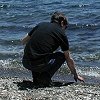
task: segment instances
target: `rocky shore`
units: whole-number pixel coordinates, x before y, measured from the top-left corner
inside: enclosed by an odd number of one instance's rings
[[[64,86],[59,86],[61,85],[48,87],[42,88],[35,88],[32,84],[31,80],[25,80],[23,81],[22,79],[18,78],[13,78],[5,77],[7,78],[1,77],[0,80],[0,100],[100,100],[100,85],[98,84],[99,85],[88,84],[78,83],[68,84]]]

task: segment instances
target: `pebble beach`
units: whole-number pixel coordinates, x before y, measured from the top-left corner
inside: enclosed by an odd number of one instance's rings
[[[33,87],[30,88],[30,85],[25,85],[27,86],[26,87],[22,86],[24,87],[18,86],[18,83],[23,84],[23,80],[22,80],[18,78],[0,78],[0,100],[100,100],[100,85],[89,85],[89,86],[86,84],[72,84],[67,86],[55,87],[50,87],[40,88],[36,89]],[[27,84],[29,82],[25,83]]]
[[[100,78],[92,77],[90,77],[84,76],[85,80],[85,83],[79,82],[81,81],[75,82],[73,78],[70,74],[69,72],[69,75],[67,70],[66,74],[62,74],[63,69],[58,70],[52,78],[52,81],[56,84],[46,87],[38,87],[33,85],[31,72],[27,70],[24,67],[23,69],[17,68],[4,68],[0,69],[0,100],[100,100]]]

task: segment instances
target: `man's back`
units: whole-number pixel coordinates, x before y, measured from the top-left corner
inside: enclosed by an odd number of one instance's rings
[[[56,23],[54,23],[44,22],[39,24],[35,27],[37,27],[32,34],[30,41],[26,44],[25,50],[25,54],[28,54],[28,56],[34,54],[32,53],[43,54],[52,53],[54,51],[62,44],[63,39],[65,36],[64,32],[60,26],[61,25],[59,25]]]

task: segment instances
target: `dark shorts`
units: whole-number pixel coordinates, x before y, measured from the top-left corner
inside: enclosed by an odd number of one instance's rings
[[[24,67],[29,70],[36,72],[40,72],[40,73],[48,69],[48,67],[47,66],[50,59],[50,58],[49,54],[48,56],[42,57],[39,59],[35,60],[23,58],[22,62]]]
[[[41,73],[46,72],[50,74],[50,76],[51,78],[54,74],[61,66],[65,61],[65,58],[64,53],[60,52],[56,52],[52,54],[38,60],[34,61],[24,59],[22,60],[23,66],[29,70],[33,71],[31,72],[36,72]]]

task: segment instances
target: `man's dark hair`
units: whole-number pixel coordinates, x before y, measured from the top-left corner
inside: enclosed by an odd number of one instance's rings
[[[68,24],[68,22],[66,18],[63,13],[59,12],[54,12],[52,16],[51,17],[51,23],[55,22],[60,24],[60,26],[62,21],[63,21],[65,26],[69,25]]]

